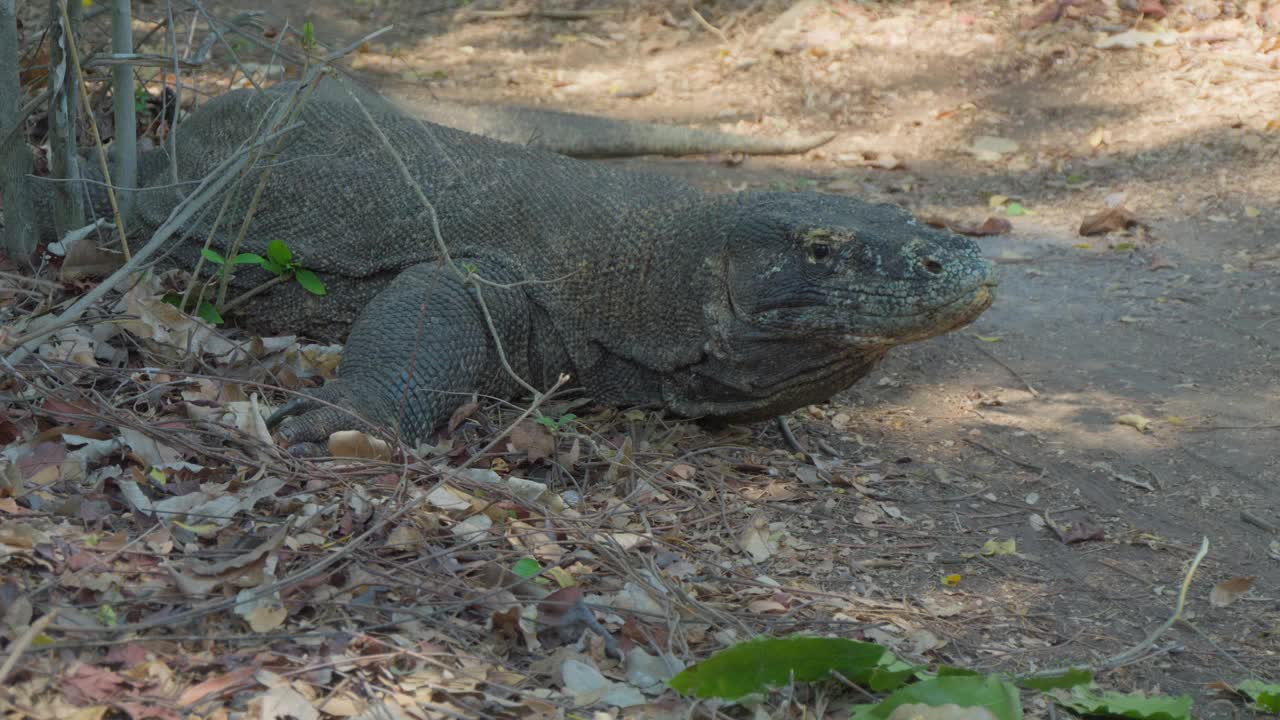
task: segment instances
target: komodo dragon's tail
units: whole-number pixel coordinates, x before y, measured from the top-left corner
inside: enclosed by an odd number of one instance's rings
[[[410,114],[428,121],[507,142],[531,145],[569,156],[591,158],[661,155],[674,156],[715,152],[766,155],[798,154],[821,145],[832,139],[836,133],[823,133],[785,137],[754,137],[655,123],[627,121],[550,110],[492,105],[474,106],[431,100],[420,102],[402,102],[403,109]]]

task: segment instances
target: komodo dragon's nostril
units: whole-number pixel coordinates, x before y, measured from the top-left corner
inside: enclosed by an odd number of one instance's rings
[[[926,257],[921,260],[921,264],[927,272],[934,274],[941,274],[944,269],[942,264],[932,257]]]

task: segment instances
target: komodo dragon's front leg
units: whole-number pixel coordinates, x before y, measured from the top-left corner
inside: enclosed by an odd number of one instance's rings
[[[467,282],[451,269],[433,262],[409,267],[369,303],[353,325],[336,378],[319,389],[289,402],[268,418],[268,429],[280,427],[278,435],[296,455],[318,455],[331,432],[370,424],[395,431],[411,442],[431,432],[474,392],[503,396],[512,394],[516,386],[500,365],[493,339],[482,310]],[[484,295],[507,356],[518,373],[524,369],[529,326],[528,298],[519,290],[485,287]]]

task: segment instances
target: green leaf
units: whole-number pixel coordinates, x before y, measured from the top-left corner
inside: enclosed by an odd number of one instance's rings
[[[221,265],[225,264],[225,258],[217,252],[209,248],[203,248],[201,252],[204,259],[215,264]]]
[[[277,239],[270,242],[267,248],[267,257],[274,263],[280,266],[286,266],[290,264],[292,260],[292,254],[290,250],[283,241]]]
[[[524,557],[515,563],[512,570],[517,576],[527,579],[536,576],[542,569],[538,561],[531,557]]]
[[[1258,708],[1266,712],[1280,713],[1280,684],[1263,682],[1258,680],[1248,680],[1237,684],[1236,689],[1250,697]]]
[[[1090,685],[1093,681],[1093,673],[1091,669],[1082,667],[1070,668],[1058,675],[1022,679],[1018,680],[1019,684],[1026,688],[1043,691],[1053,689],[1064,689],[1084,685]]]
[[[984,673],[967,668],[948,665],[939,665],[937,668],[937,676],[942,677],[964,676],[967,677],[984,677]],[[926,679],[931,676],[926,675],[921,678]]]
[[[250,264],[263,265],[266,261],[263,257],[254,253],[240,253],[234,257],[232,264]]]
[[[116,612],[109,604],[101,604],[97,613],[99,621],[104,625],[108,627],[114,627],[118,624],[118,620]]]
[[[677,691],[703,698],[713,697],[732,700],[764,690],[770,686],[785,686],[793,680],[807,682],[830,679],[833,671],[851,681],[881,692],[900,686],[916,669],[900,661],[880,645],[837,638],[794,636],[779,639],[764,638],[740,643],[717,653],[706,660],[689,667],[670,680],[669,685]]]
[[[1021,203],[1014,201],[1010,201],[1004,207],[1006,215],[1012,217],[1023,216],[1027,214],[1027,211]]]
[[[262,268],[276,275],[282,275],[286,273],[287,269],[286,267],[279,265],[265,258],[261,264]]]
[[[296,272],[296,278],[299,284],[307,291],[315,295],[322,296],[326,294],[326,289],[323,283],[312,271],[304,269],[298,269]]]
[[[214,305],[206,301],[202,301],[199,305],[196,312],[197,317],[213,325],[220,325],[224,323],[224,320]]]
[[[995,676],[971,676],[955,675],[928,679],[899,689],[877,704],[856,706],[850,715],[850,720],[882,720],[891,716],[895,709],[903,705],[922,705],[933,707],[952,704],[963,708],[976,707],[983,708],[999,720],[1021,720],[1022,712],[1018,691],[1012,684]]]
[[[308,19],[304,21],[302,28],[302,37],[301,44],[304,49],[309,50],[313,49],[316,44],[314,30],[314,26],[311,20]]]
[[[1184,695],[1175,697],[1165,696],[1148,697],[1139,692],[1127,695],[1115,692],[1106,692],[1099,694],[1092,689],[1076,687],[1068,699],[1057,698],[1058,703],[1064,707],[1080,714],[1109,717],[1130,718],[1136,720],[1191,720],[1190,710],[1192,703],[1190,696]]]

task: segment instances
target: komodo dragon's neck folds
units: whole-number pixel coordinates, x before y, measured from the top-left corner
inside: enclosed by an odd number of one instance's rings
[[[235,187],[223,213],[204,212],[167,254],[167,264],[191,269],[207,237],[225,255],[258,189],[261,168],[272,168],[239,252],[263,253],[271,240],[283,239],[298,264],[315,272],[329,289],[324,298],[309,294],[296,283],[278,283],[258,295],[240,323],[259,330],[347,340],[337,379],[282,408],[273,419],[284,442],[312,450],[332,432],[371,423],[411,441],[426,436],[473,394],[515,398],[524,392],[499,361],[498,341],[513,371],[536,387],[546,388],[563,372],[604,404],[660,406],[684,416],[761,419],[825,400],[868,373],[889,348],[954,330],[973,320],[992,303],[993,270],[970,239],[924,225],[900,208],[816,193],[705,194],[676,180],[587,163],[533,148],[497,142],[408,117],[369,93],[361,95],[382,136],[344,89],[326,80],[306,104],[284,143]],[[178,184],[172,182],[169,157],[158,151],[142,156],[135,215],[127,227],[146,234],[164,221],[188,189],[256,134],[260,119],[288,97],[287,89],[231,92],[206,104],[181,125],[177,136]],[[455,268],[442,264],[428,213],[401,173],[400,160],[433,204]],[[264,269],[241,265],[230,284],[237,295],[271,278]],[[475,295],[479,291],[491,315],[492,329]]]

